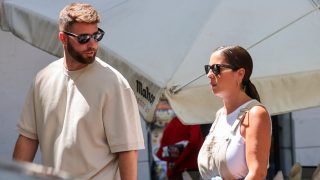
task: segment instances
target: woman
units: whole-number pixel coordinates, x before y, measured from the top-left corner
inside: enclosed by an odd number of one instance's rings
[[[214,95],[222,98],[224,106],[216,112],[216,118],[212,125],[209,133],[198,155],[198,162],[199,170],[203,179],[236,179],[257,180],[266,178],[271,140],[271,119],[265,107],[261,104],[259,95],[255,87],[250,81],[253,65],[251,57],[245,49],[239,46],[220,47],[213,52],[210,58],[209,65],[205,65],[205,70],[209,79]]]

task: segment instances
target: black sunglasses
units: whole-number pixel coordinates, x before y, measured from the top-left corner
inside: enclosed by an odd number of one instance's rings
[[[67,35],[72,36],[77,38],[77,39],[80,44],[84,44],[88,42],[92,37],[95,41],[99,42],[103,37],[105,33],[102,29],[98,28],[98,31],[92,34],[93,35],[89,34],[80,34],[78,35],[70,32],[62,31]]]
[[[234,66],[226,64],[212,64],[214,65],[209,66],[211,65],[206,65],[204,66],[205,70],[205,73],[208,74],[210,70],[210,68],[217,77],[219,75],[221,71],[221,67],[226,68],[233,69],[231,70],[236,70],[236,68]]]

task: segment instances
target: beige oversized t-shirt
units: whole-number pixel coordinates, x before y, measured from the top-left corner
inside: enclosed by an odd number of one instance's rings
[[[63,65],[63,58],[52,63],[38,73],[32,86],[27,96],[26,102],[19,122],[17,126],[19,133],[24,136],[34,139],[38,139],[39,141],[43,165],[51,167],[57,170],[62,170],[67,172],[76,177],[86,179],[92,178],[97,179],[120,179],[118,164],[118,157],[114,153],[123,151],[144,149],[144,143],[137,104],[134,94],[126,79],[120,73],[104,62],[97,58],[96,61],[85,68],[77,71],[67,71]]]

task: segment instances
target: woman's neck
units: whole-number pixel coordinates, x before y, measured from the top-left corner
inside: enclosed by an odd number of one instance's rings
[[[224,103],[224,109],[227,115],[228,114],[229,114],[236,110],[239,107],[245,103],[251,100],[252,98],[248,96],[245,92],[241,91],[239,94],[235,95],[231,95],[227,98],[225,98],[223,99]]]

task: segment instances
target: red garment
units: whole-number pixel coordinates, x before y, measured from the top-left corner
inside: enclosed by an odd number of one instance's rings
[[[159,149],[156,154],[158,158],[162,160],[167,161],[167,175],[169,179],[177,176],[182,178],[182,172],[186,170],[198,170],[197,159],[198,153],[203,143],[204,139],[201,133],[200,125],[185,125],[181,123],[179,119],[176,117],[169,122],[167,126],[164,130]],[[179,157],[177,158],[162,157],[163,151],[163,147],[174,144],[181,141],[186,139],[188,142],[187,146],[183,150]],[[171,168],[173,163],[175,165]],[[174,179],[179,179],[178,177]]]

